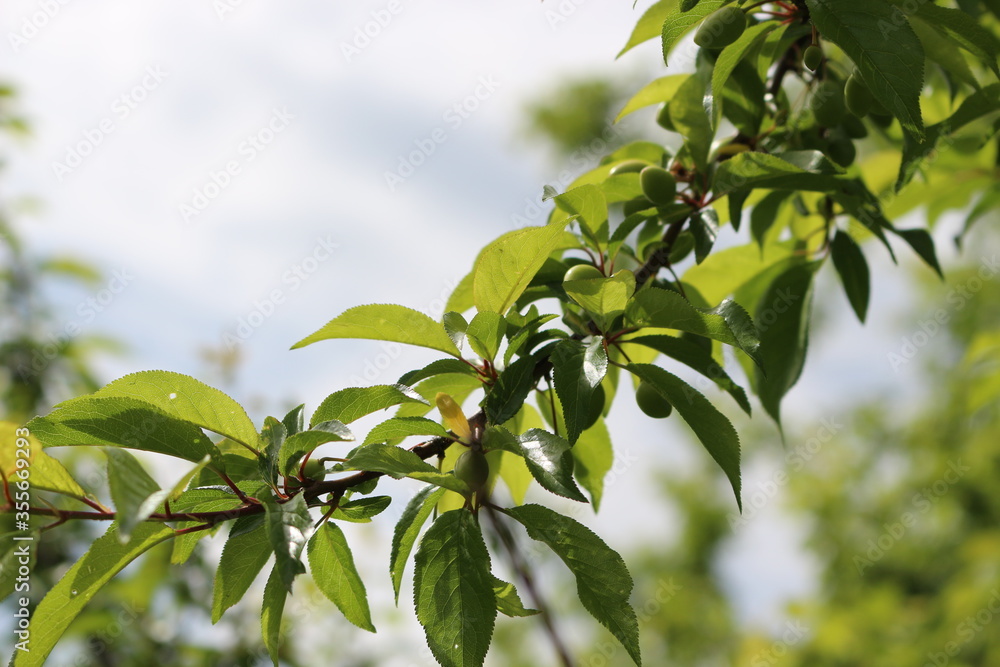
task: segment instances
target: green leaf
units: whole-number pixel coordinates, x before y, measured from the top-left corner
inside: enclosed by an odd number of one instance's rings
[[[608,216],[608,208],[606,198],[602,188],[592,184],[584,184],[554,198],[556,203],[561,210],[576,217],[584,232],[596,240],[600,230],[604,227],[606,236],[606,224]]]
[[[738,505],[742,511],[740,468],[740,447],[739,438],[730,421],[699,392],[676,376],[659,367],[649,364],[631,364],[626,368],[641,379],[652,385],[662,397],[669,401],[675,409],[688,424],[705,447],[722,469],[732,485]]]
[[[151,404],[166,414],[225,436],[254,450],[259,449],[258,436],[256,428],[243,407],[223,392],[186,375],[164,371],[146,371],[130,374],[112,382],[90,396],[98,398],[120,396]]]
[[[375,496],[373,497],[363,497],[356,500],[342,501],[330,517],[334,519],[357,523],[369,523],[373,517],[385,510],[391,503],[391,496]]]
[[[129,542],[133,528],[145,520],[156,511],[167,496],[167,492],[161,492],[160,488],[135,457],[126,450],[108,447],[104,449],[108,462],[108,479],[111,496],[116,512],[116,518],[119,524],[118,536],[125,543]]]
[[[470,346],[482,359],[494,360],[499,350],[507,329],[507,322],[501,314],[493,312],[478,312],[469,325],[467,332],[467,338]]]
[[[442,318],[442,322],[446,332],[457,348],[461,349],[463,342],[464,342],[469,324],[461,313],[452,311],[444,314]]]
[[[32,434],[24,435],[22,424],[6,421],[0,421],[0,475],[10,481],[21,478],[15,476],[19,469],[18,460],[24,457],[18,453],[24,449],[17,444],[19,440],[27,439],[28,460],[32,464],[28,467],[29,483],[33,489],[51,491],[79,498],[86,498],[86,492],[72,477],[61,463],[44,452],[42,445]]]
[[[591,615],[609,630],[623,646],[636,664],[641,666],[637,618],[628,601],[633,587],[633,581],[622,558],[596,535],[582,524],[542,506],[530,504],[501,511],[523,524],[532,539],[547,544],[568,567],[576,579],[578,595],[583,605]]]
[[[531,474],[542,487],[555,494],[581,502],[587,503],[586,497],[580,492],[573,479],[574,461],[570,444],[567,440],[540,429],[531,429],[516,439]]]
[[[686,74],[678,74],[659,78],[646,85],[627,102],[615,119],[615,123],[637,110],[651,105],[669,101],[675,96],[679,88],[691,76]]]
[[[73,620],[79,615],[82,609],[108,581],[143,553],[174,535],[174,530],[161,524],[146,523],[136,526],[129,544],[122,544],[117,533],[118,523],[112,523],[107,532],[92,543],[87,552],[71,567],[45,596],[35,609],[31,619],[30,651],[15,650],[12,662],[13,667],[40,667]]]
[[[919,100],[924,81],[923,75],[924,55],[922,45],[905,18],[905,14],[884,0],[806,0],[812,22],[824,38],[839,46],[854,63],[864,83],[872,93],[900,122],[905,129],[922,140],[924,133]]]
[[[313,579],[322,593],[335,604],[350,622],[363,629],[374,633],[376,630],[372,623],[365,587],[355,566],[353,556],[342,531],[336,524],[329,522],[319,529],[309,542],[308,551],[308,559]]]
[[[663,24],[667,16],[675,12],[678,4],[678,0],[660,0],[646,10],[638,22],[625,46],[615,58],[619,58],[625,53],[639,44],[654,38],[660,36]]]
[[[750,318],[734,301],[726,300],[715,311],[704,311],[693,306],[683,297],[675,292],[653,287],[639,291],[629,304],[627,311],[628,318],[638,326],[675,329],[701,335],[739,348],[756,360],[758,356],[758,341]]]
[[[474,306],[473,290],[474,270],[467,273],[449,295],[445,308],[445,312],[457,312],[462,313],[467,311]]]
[[[735,383],[713,357],[711,351],[689,340],[678,337],[662,335],[642,336],[628,340],[627,342],[643,345],[655,350],[692,368],[712,380],[722,389],[731,395],[749,416],[751,412],[751,406],[744,389]]]
[[[834,266],[842,281],[846,295],[859,320],[864,323],[869,300],[870,290],[870,278],[868,264],[860,247],[848,234],[838,230],[831,244],[831,256]]]
[[[608,359],[603,346],[604,338],[594,337],[589,344],[574,340],[564,340],[555,344],[550,359],[553,365],[554,388],[561,401],[569,445],[575,443],[589,421],[591,401],[594,393],[607,373]]]
[[[358,339],[367,339],[396,342],[434,349],[459,358],[460,352],[441,324],[421,312],[399,305],[374,304],[358,306],[348,309],[315,332],[293,345],[292,349],[300,348],[322,340],[343,338]]]
[[[275,667],[279,667],[279,651],[284,638],[281,628],[281,621],[288,593],[282,583],[279,569],[276,564],[272,569],[265,586],[262,606],[261,623],[262,639]]]
[[[1000,52],[1000,40],[973,17],[959,9],[949,8],[927,2],[918,4],[916,14],[926,20],[927,24],[944,33],[954,42],[980,60],[1000,78],[1000,72],[997,63],[997,57]]]
[[[408,557],[423,525],[445,493],[445,489],[428,485],[415,495],[406,506],[394,529],[390,559],[390,574],[393,585],[395,600],[398,606],[399,592]]]
[[[267,496],[265,502],[265,525],[267,537],[276,557],[276,563],[282,583],[290,594],[293,580],[296,576],[305,572],[305,567],[300,557],[311,531],[312,521],[303,494],[299,494],[280,504],[274,500],[272,496]]]
[[[462,360],[456,359],[440,359],[434,361],[422,368],[407,372],[399,378],[399,384],[406,386],[407,390],[411,386],[427,378],[448,373],[455,373],[468,375],[473,377],[477,377],[476,371],[474,367]],[[424,400],[416,394],[415,394],[420,402]]]
[[[241,600],[270,556],[273,550],[263,531],[263,517],[258,515],[237,519],[234,523],[223,549],[216,574],[214,584],[212,612],[212,624],[218,622],[226,610]]]
[[[792,190],[776,190],[766,194],[753,208],[751,215],[751,235],[763,252],[767,235],[779,219],[779,213],[791,195]]]
[[[897,193],[911,181],[923,161],[937,149],[941,141],[951,136],[966,125],[982,117],[995,112],[1000,104],[1000,84],[992,84],[974,93],[965,99],[954,113],[948,118],[927,128],[926,138],[922,143],[904,133],[903,156],[895,188]]]
[[[291,436],[304,430],[304,404],[301,404],[288,412],[281,420],[286,430],[286,435]]]
[[[372,443],[382,443],[414,435],[426,435],[436,437],[449,437],[448,433],[438,422],[422,417],[395,417],[380,423],[371,430],[365,440],[364,445],[368,445]]]
[[[792,189],[825,192],[836,190],[842,182],[832,173],[819,169],[811,171],[801,166],[801,157],[822,157],[818,151],[799,151],[786,153],[780,156],[753,151],[748,151],[739,154],[721,164],[717,169],[713,188],[716,198],[738,189],[749,188]]]
[[[635,291],[636,282],[634,273],[629,270],[620,270],[609,278],[598,278],[568,281],[563,283],[563,288],[569,296],[589,313],[595,316],[598,326],[603,330],[609,329],[614,320],[624,312],[627,303]]]
[[[498,611],[509,617],[525,617],[535,615],[541,612],[537,610],[524,608],[520,598],[514,585],[493,576],[493,589]]]
[[[32,433],[45,447],[66,446],[112,446],[156,452],[196,462],[205,456],[216,453],[215,447],[201,429],[189,422],[171,417],[151,404],[139,400],[121,397],[93,398],[86,396],[58,404],[51,414],[31,420],[27,426]]]
[[[495,312],[503,314],[515,303],[550,254],[559,247],[564,235],[563,223],[516,230],[503,235],[485,248],[476,260],[473,286],[475,306],[479,312]]]
[[[928,59],[936,63],[957,80],[977,89],[981,87],[965,58],[954,41],[944,31],[916,16],[910,15],[909,20],[911,27],[920,40]]]
[[[686,140],[686,146],[697,167],[702,170],[707,169],[709,152],[715,133],[704,105],[704,100],[710,82],[708,73],[702,70],[697,72],[686,79],[670,102],[668,109],[670,119],[674,127]]]
[[[382,444],[372,444],[358,449],[344,465],[345,469],[362,470],[384,473],[396,478],[409,477],[437,485],[467,496],[471,491],[465,483],[449,473],[444,473],[422,460],[414,452],[390,445]]]
[[[662,51],[664,63],[668,64],[668,56],[679,40],[707,16],[722,7],[729,0],[701,0],[698,5],[686,12],[679,12],[671,13],[664,21],[661,32],[662,38]]]
[[[780,427],[780,401],[797,381],[802,371],[808,346],[809,313],[813,291],[813,280],[821,261],[802,264],[794,264],[778,276],[770,285],[758,304],[755,316],[760,332],[760,344],[759,353],[763,367],[767,373],[766,377],[757,369],[753,375],[755,388],[764,408]]]
[[[399,385],[379,385],[361,388],[349,388],[338,391],[328,396],[320,405],[312,416],[310,426],[330,420],[336,420],[348,424],[364,416],[399,404],[414,402],[430,406],[427,401],[407,386]]]
[[[908,243],[913,250],[935,271],[942,280],[944,279],[943,273],[937,259],[934,243],[932,238],[927,230],[922,228],[910,229],[903,229],[889,228],[901,238]]]
[[[755,25],[749,26],[737,40],[723,48],[716,61],[713,70],[710,89],[705,98],[705,103],[712,126],[717,127],[721,114],[722,107],[721,100],[722,93],[729,78],[738,64],[742,61],[749,51],[759,44],[769,33],[777,27],[777,22],[767,21]]]
[[[692,215],[689,228],[694,238],[696,263],[701,264],[709,255],[718,235],[718,215],[715,209],[709,207],[701,209]]]
[[[518,353],[524,344],[544,324],[558,317],[556,314],[549,314],[534,318],[528,322],[522,327],[511,337],[504,355],[504,364],[509,366],[515,353]]]
[[[574,476],[579,483],[590,495],[595,514],[599,509],[604,487],[604,478],[611,469],[614,462],[614,454],[609,433],[603,418],[599,418],[595,424],[583,432],[571,450],[574,460]]]
[[[264,448],[257,460],[260,477],[271,487],[276,487],[278,481],[279,463],[279,454],[287,435],[284,424],[273,417],[267,416],[261,432],[261,441]]]
[[[342,423],[336,420],[329,420],[314,425],[308,430],[293,434],[284,440],[279,451],[279,471],[286,476],[297,475],[297,468],[304,455],[311,452],[322,444],[333,442],[353,441],[355,438],[352,432]]]
[[[490,643],[497,613],[497,605],[493,590],[493,580],[490,570],[490,557],[475,518],[470,512],[460,509],[443,513],[432,524],[422,539],[415,557],[414,601],[418,619],[424,629],[428,645],[434,656],[443,667],[482,667]]]
[[[504,369],[497,380],[487,394],[484,409],[489,424],[502,424],[514,416],[523,404],[525,400],[535,383],[534,374],[536,362],[533,356],[522,356]]]

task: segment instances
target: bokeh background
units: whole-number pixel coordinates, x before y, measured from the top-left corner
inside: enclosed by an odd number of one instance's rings
[[[615,59],[644,7],[592,2],[494,3],[381,1],[284,4],[231,0],[198,3],[12,0],[0,16],[1,51],[0,146],[4,309],[0,329],[4,365],[31,364],[33,383],[20,383],[12,370],[0,379],[7,415],[24,418],[70,396],[135,370],[164,369],[194,375],[237,398],[257,421],[302,403],[313,409],[328,393],[347,386],[390,382],[432,358],[419,350],[362,341],[328,342],[289,352],[289,346],[353,304],[392,302],[440,316],[447,296],[484,244],[507,230],[544,221],[543,184],[562,189],[613,147],[638,137],[668,141],[647,111],[610,123],[629,95],[664,69],[655,40]],[[652,422],[622,400],[608,421],[618,455],[600,510],[573,513],[624,555],[634,572],[644,654],[653,665],[988,665],[999,656],[993,617],[1000,609],[1000,508],[991,489],[1000,467],[995,381],[999,319],[996,274],[972,283],[996,254],[987,219],[957,252],[951,240],[966,218],[959,210],[933,218],[947,277],[943,284],[903,253],[900,267],[871,252],[874,292],[867,326],[857,324],[829,268],[820,277],[814,334],[804,375],[786,400],[786,442],[763,416],[750,421],[729,410],[744,439],[745,515],[740,519],[723,480],[682,424]],[[252,593],[215,628],[208,625],[212,568],[222,537],[204,541],[194,566],[180,570],[155,551],[97,599],[50,661],[53,665],[265,664],[259,644],[259,595]],[[409,605],[409,576],[397,611],[386,574],[394,508],[348,534],[373,602],[378,636],[357,631],[308,589],[291,601],[287,665],[432,665]],[[604,630],[581,611],[570,578],[553,559],[531,553],[563,632],[582,665],[627,664]],[[502,621],[488,665],[553,665],[552,650],[536,622]],[[38,589],[80,555],[91,527],[82,525],[43,545]],[[74,451],[59,456],[100,477],[99,463]],[[154,474],[165,483],[174,471],[149,455]],[[941,308],[950,320],[930,334],[927,324]],[[167,582],[155,591],[142,584],[152,577]],[[746,242],[727,229],[724,244]]]

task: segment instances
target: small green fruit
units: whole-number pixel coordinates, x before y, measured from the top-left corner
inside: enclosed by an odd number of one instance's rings
[[[811,71],[815,72],[821,64],[824,56],[822,49],[816,45],[811,45],[804,51],[802,61],[804,66]]]
[[[569,269],[564,276],[564,281],[570,281],[603,278],[605,277],[599,269],[590,264],[577,264]]]
[[[745,13],[737,5],[727,5],[708,16],[695,34],[694,41],[701,48],[720,49],[734,42],[742,35],[746,28],[747,22]]]
[[[636,401],[638,406],[643,413],[650,417],[659,419],[669,417],[672,412],[673,408],[669,401],[662,397],[655,387],[643,380],[639,385],[636,392]]]
[[[848,79],[845,86],[845,101],[847,109],[853,114],[859,117],[863,117],[868,114],[872,107],[873,97],[870,91],[867,87],[861,80],[857,73],[853,73]]]
[[[667,130],[676,132],[676,129],[670,116],[669,111],[669,103],[664,103],[657,112],[656,121],[661,127]]]
[[[859,117],[852,114],[846,116],[840,127],[845,135],[852,139],[860,139],[867,137],[868,131],[864,124]]]
[[[455,463],[454,472],[456,476],[474,490],[482,488],[486,483],[489,476],[489,465],[485,455],[481,451],[469,449],[462,453]]]
[[[837,82],[830,80],[825,80],[816,88],[810,101],[810,105],[818,124],[824,127],[834,127],[840,124],[845,117],[844,94],[843,87]]]
[[[325,464],[318,459],[311,459],[307,462],[303,471],[303,476],[312,479],[323,479],[325,476]]]
[[[840,137],[831,141],[826,151],[827,156],[834,162],[845,168],[851,165],[855,160],[857,153],[856,148],[851,140],[845,137]]]
[[[644,196],[657,205],[667,205],[673,203],[676,196],[677,184],[673,175],[665,169],[651,165],[643,169],[640,173],[640,185]]]
[[[610,170],[609,175],[613,176],[626,173],[635,173],[639,172],[646,167],[650,165],[650,163],[646,161],[637,159],[628,159],[616,165]]]

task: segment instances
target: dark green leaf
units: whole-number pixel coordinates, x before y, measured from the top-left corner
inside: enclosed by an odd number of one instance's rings
[[[446,332],[457,348],[461,349],[469,324],[461,313],[455,312],[448,312],[443,315],[442,321]],[[405,382],[402,384],[410,384]]]
[[[869,300],[870,290],[870,278],[868,265],[862,250],[848,234],[838,230],[831,244],[831,257],[836,270],[840,277],[849,301],[859,320],[864,323]]]
[[[390,559],[390,574],[393,584],[395,599],[398,605],[399,591],[407,559],[423,525],[445,493],[445,489],[428,485],[415,495],[407,505],[395,526]]]
[[[450,473],[444,473],[422,460],[414,452],[394,446],[383,444],[372,444],[358,449],[344,465],[346,469],[380,472],[398,478],[405,476],[434,484],[467,496],[471,492],[466,484]]]
[[[372,518],[386,509],[391,503],[391,496],[376,496],[374,497],[363,497],[356,500],[341,501],[332,515],[333,519],[359,523],[368,523]]]
[[[212,622],[216,623],[227,609],[239,602],[269,558],[273,551],[263,529],[263,516],[258,515],[237,519],[232,526],[230,534],[224,546],[215,578],[213,595]]]
[[[927,230],[919,228],[913,229],[901,229],[889,228],[910,245],[913,250],[937,273],[940,278],[944,279],[943,273],[937,259],[934,243],[932,238]]]
[[[453,510],[442,514],[435,520],[422,539],[415,557],[414,601],[418,619],[425,631],[427,642],[434,656],[443,667],[481,667],[490,644],[498,607],[493,591],[493,580],[490,570],[490,557],[475,518],[467,510]]]
[[[575,443],[587,424],[590,413],[591,398],[607,372],[608,362],[607,355],[603,348],[604,338],[594,337],[589,344],[574,340],[564,340],[555,344],[550,359],[553,365],[554,388],[561,401],[569,445]]]
[[[642,336],[631,339],[627,342],[639,344],[649,347],[687,365],[715,382],[722,389],[731,395],[748,415],[751,414],[751,407],[744,389],[734,382],[712,356],[711,351],[687,339],[673,336],[658,335],[656,336]]]
[[[738,436],[730,421],[701,394],[682,380],[663,369],[650,364],[630,364],[627,369],[654,387],[661,396],[667,400],[688,424],[705,447],[722,469],[732,485],[738,505],[742,510],[740,467],[740,445]]]
[[[532,356],[522,356],[509,365],[500,373],[499,378],[487,394],[484,408],[488,424],[502,424],[514,416],[523,404],[534,383],[534,371],[536,363]]]
[[[301,404],[288,412],[281,420],[286,430],[286,434],[290,436],[300,432],[304,429],[304,404]]]
[[[446,373],[455,373],[476,376],[476,372],[474,368],[464,361],[456,359],[442,359],[432,362],[423,368],[408,372],[399,378],[399,384],[409,387],[427,378]]]
[[[573,469],[574,463],[570,443],[564,439],[540,429],[532,429],[517,437],[521,452],[533,477],[544,488],[558,495],[582,502],[588,502],[580,491],[573,480]]]
[[[118,537],[127,543],[135,526],[144,521],[158,509],[167,496],[167,492],[163,491],[132,454],[125,450],[110,447],[104,449],[108,462],[108,483],[119,526]]]
[[[709,255],[718,235],[718,216],[714,208],[702,208],[691,217],[690,228],[694,238],[696,263],[700,264]]]
[[[576,578],[578,596],[585,608],[618,639],[637,665],[641,665],[637,618],[628,601],[633,587],[633,581],[622,558],[596,535],[582,524],[542,506],[530,504],[502,511],[524,525],[530,537],[547,545],[561,558]]]
[[[275,667],[279,667],[279,651],[284,638],[281,628],[281,621],[288,593],[282,582],[278,566],[274,565],[265,586],[262,605],[261,622],[262,639]]]
[[[267,496],[264,503],[265,509],[265,526],[268,541],[276,557],[276,564],[283,584],[288,592],[291,592],[293,579],[298,575],[305,572],[305,567],[301,560],[301,553],[308,539],[312,523],[308,508],[302,494],[297,494],[287,501],[279,504],[271,496]]]
[[[27,425],[33,435],[46,447],[81,445],[121,447],[156,452],[196,462],[200,461],[204,456],[216,453],[214,446],[202,430],[193,424],[167,415],[151,404],[140,400],[122,397],[93,398],[86,396],[58,404],[53,412],[46,416],[33,419]]]
[[[766,376],[757,369],[753,374],[755,389],[764,408],[780,427],[780,402],[789,389],[797,382],[802,370],[808,346],[808,334],[809,314],[813,290],[813,279],[821,262],[812,262],[804,264],[794,264],[777,277],[766,290],[757,307],[755,319],[758,325],[761,343],[759,353]]]
[[[539,614],[538,610],[524,608],[520,598],[514,585],[493,576],[493,588],[498,611],[509,617],[525,617]]]
[[[924,54],[921,43],[906,20],[904,13],[884,0],[806,0],[812,22],[823,36],[841,48],[855,64],[864,83],[872,93],[901,123],[911,134],[922,139],[924,135],[919,99],[924,80],[923,76]]]
[[[372,623],[365,587],[355,567],[353,556],[342,531],[336,524],[329,522],[321,527],[309,541],[308,550],[308,559],[313,579],[320,591],[335,604],[349,621],[361,628],[374,633],[376,630]]]

